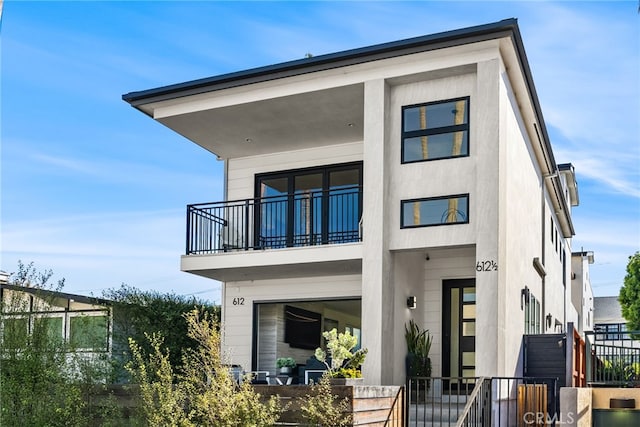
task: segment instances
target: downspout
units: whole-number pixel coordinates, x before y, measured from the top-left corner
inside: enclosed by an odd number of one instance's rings
[[[563,255],[563,264],[562,268],[563,276],[564,295],[563,316],[563,331],[567,331],[567,314],[566,310],[567,306],[566,307],[567,295],[567,264],[566,255],[567,253],[565,248]],[[571,270],[571,260],[570,258],[569,267]],[[569,279],[569,286],[571,286],[571,279]],[[584,293],[582,297],[584,300]]]
[[[546,259],[545,258],[545,252],[546,246],[545,242],[546,236],[545,222],[546,218],[545,213],[545,193],[546,179],[550,178],[557,175],[557,169],[551,151],[549,144],[544,143],[537,124],[533,122],[533,126],[544,157],[544,166],[546,166],[547,174],[544,174],[541,169],[541,222],[542,226],[541,247],[542,252],[540,260],[543,268],[545,268]],[[541,280],[542,295],[541,300],[541,314],[542,332],[546,331],[546,316],[545,312],[546,306],[545,302],[546,274],[543,274]],[[541,120],[543,134],[545,137],[545,141],[549,141],[544,124]],[[536,99],[534,97],[534,107],[536,107],[535,103]],[[542,121],[541,113],[539,116]],[[545,150],[548,146],[549,150]]]
[[[228,200],[228,186],[227,182],[228,176],[228,170],[229,166],[228,163],[228,159],[224,159],[223,162],[223,174],[224,172],[223,181],[223,200],[226,201]]]
[[[545,176],[543,175],[541,179],[541,250],[541,263],[543,267],[545,267],[546,237],[546,227],[545,198]],[[541,318],[542,328],[543,334],[547,329],[545,317],[546,313],[545,308],[545,294],[546,278],[546,274],[541,276],[541,287],[542,291],[541,302]]]

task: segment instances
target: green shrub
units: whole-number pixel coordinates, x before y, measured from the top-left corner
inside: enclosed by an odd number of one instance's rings
[[[18,271],[10,276],[10,292],[4,292],[1,304],[0,329],[2,333],[0,341],[0,425],[4,427],[43,426],[76,426],[83,427],[89,425],[93,417],[89,403],[95,386],[106,377],[104,360],[84,358],[74,353],[73,348],[64,341],[62,334],[62,318],[43,315],[53,302],[53,291],[61,291],[65,280],[59,280],[57,284],[49,283],[53,273],[49,271],[39,272],[30,264],[25,265],[19,262]],[[17,287],[28,287],[29,292],[22,291]]]
[[[147,336],[152,351],[147,355],[134,340],[130,340],[133,359],[126,367],[140,386],[141,413],[146,424],[154,427],[159,425],[177,427],[206,426],[253,426],[258,427],[274,425],[283,411],[276,396],[264,402],[260,395],[254,391],[249,381],[242,381],[240,385],[234,381],[228,367],[223,362],[220,351],[220,335],[217,329],[217,322],[207,313],[201,314],[197,309],[185,314],[188,334],[198,345],[185,351],[180,369],[177,373],[172,366],[168,352],[162,350],[162,339],[157,333]]]
[[[350,409],[348,398],[339,399],[338,395],[332,394],[329,374],[324,374],[318,383],[315,383],[310,386],[310,392],[303,398],[304,402],[301,406],[302,415],[309,425],[325,427],[339,427],[352,425],[353,419]]]

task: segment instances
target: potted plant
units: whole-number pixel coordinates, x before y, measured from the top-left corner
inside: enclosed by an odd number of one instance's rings
[[[280,357],[282,358],[277,358],[276,363],[277,368],[279,368],[280,372],[280,374],[286,375],[290,375],[292,372],[292,368],[296,367],[296,360],[290,357]]]
[[[430,377],[432,372],[431,359],[430,361],[429,354],[432,342],[432,338],[428,330],[423,330],[411,319],[409,324],[405,326],[405,339],[407,344],[406,371],[407,377]]]
[[[324,332],[322,336],[326,339],[326,344],[329,360],[327,358],[327,353],[321,348],[315,349],[315,357],[327,367],[327,374],[332,380],[332,384],[347,384],[357,382],[353,379],[361,379],[361,366],[364,362],[368,349],[360,349],[353,352],[358,342],[357,337],[353,336],[348,332],[340,333],[339,334],[335,328],[330,331]],[[349,379],[353,381],[346,381]]]

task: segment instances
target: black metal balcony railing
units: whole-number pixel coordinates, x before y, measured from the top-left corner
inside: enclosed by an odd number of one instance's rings
[[[355,242],[361,240],[360,221],[362,210],[362,192],[360,187],[354,186],[321,191],[300,192],[293,194],[251,199],[187,205],[187,231],[186,254],[206,254],[238,250],[265,249]]]

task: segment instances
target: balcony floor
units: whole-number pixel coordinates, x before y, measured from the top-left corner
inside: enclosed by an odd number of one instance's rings
[[[361,274],[362,266],[362,242],[308,247],[301,247],[265,250],[235,251],[222,253],[199,255],[184,255],[181,259],[181,270],[190,273],[224,282],[251,280],[297,277]]]

